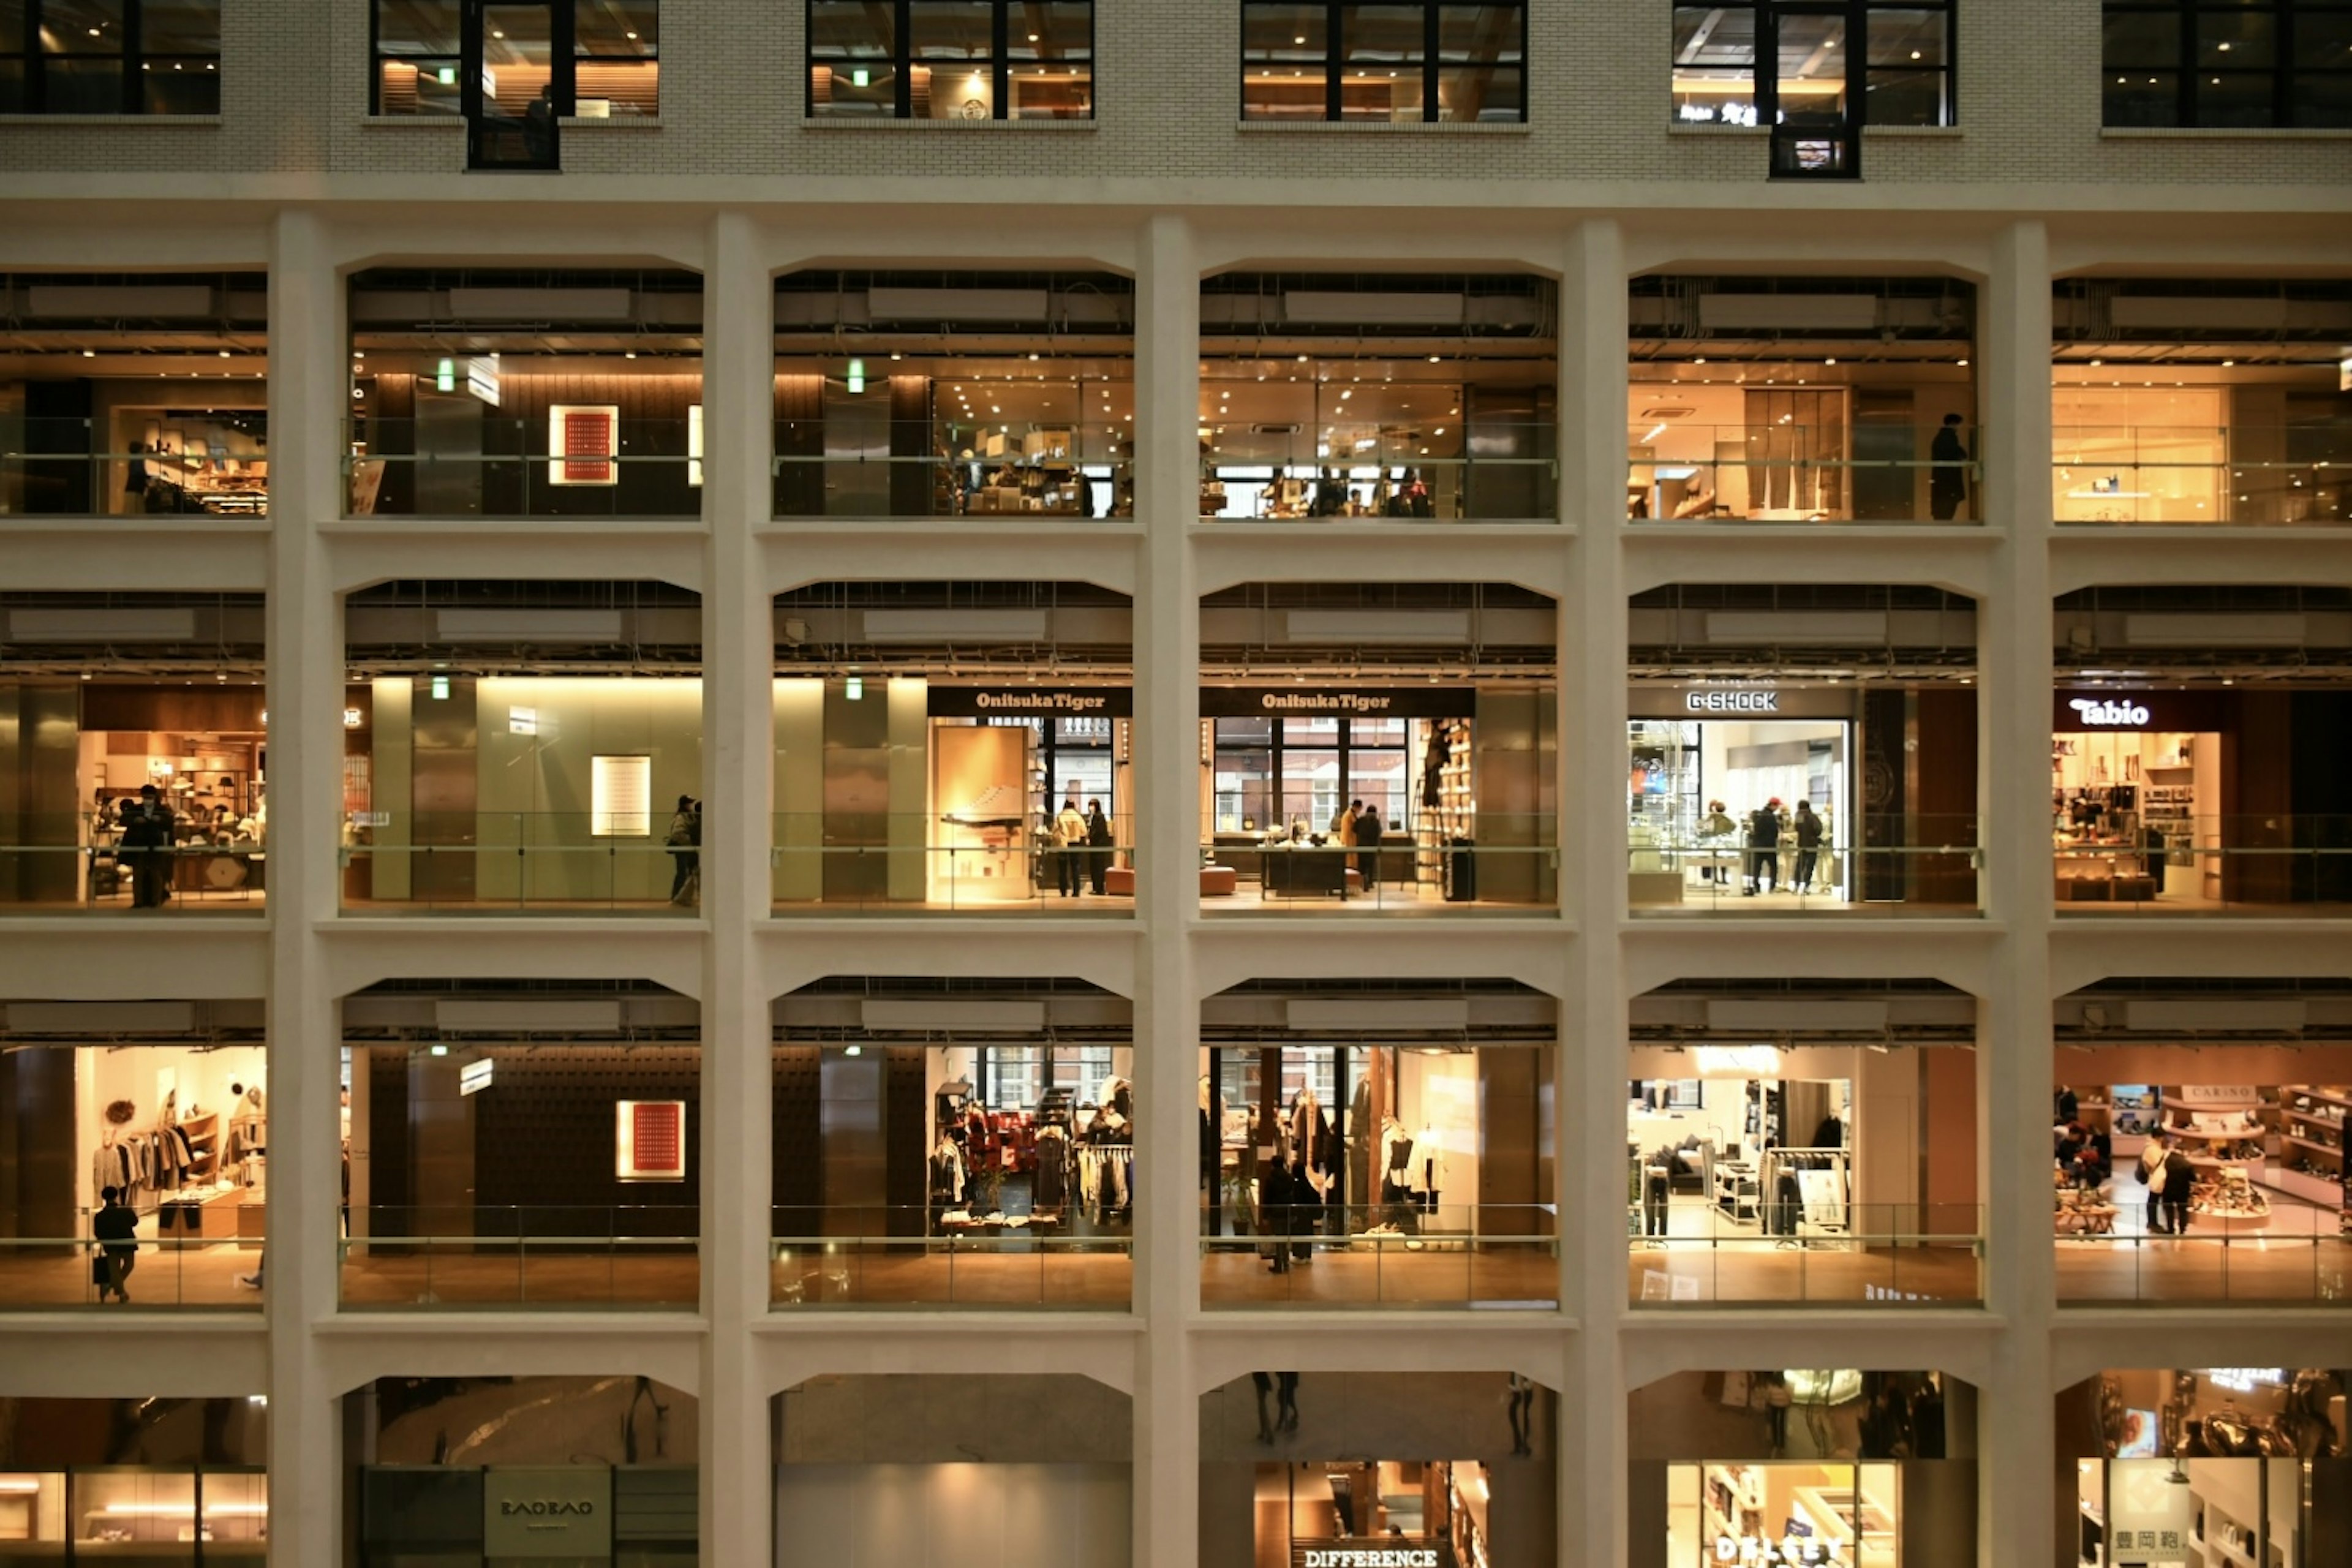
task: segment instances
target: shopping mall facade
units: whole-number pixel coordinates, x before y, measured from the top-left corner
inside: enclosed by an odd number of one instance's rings
[[[387,1563],[1437,1565],[2316,1568],[2350,1560],[2352,758],[2352,12],[2315,4],[1659,5],[1236,4],[32,0],[0,13],[0,1551],[34,1562]]]

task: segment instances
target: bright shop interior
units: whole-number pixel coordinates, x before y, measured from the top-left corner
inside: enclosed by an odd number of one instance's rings
[[[1976,492],[1977,411],[1973,358],[1975,286],[1949,279],[1726,278],[1656,274],[1634,279],[1630,298],[1627,515],[1637,521],[1982,521]]]
[[[7,780],[0,795],[0,897],[21,904],[100,910],[165,907],[216,912],[258,912],[266,892],[268,841],[268,739],[264,697],[264,613],[260,595],[11,595],[0,600],[0,643],[8,656],[0,691]]]
[[[2340,1368],[2111,1369],[2064,1390],[2056,1398],[2058,1452],[2073,1471],[2062,1498],[2053,1562],[2060,1568],[2167,1568],[2172,1564],[2317,1568],[2341,1562],[2352,1543],[2352,1461],[2345,1410],[2347,1374]]]
[[[1057,912],[1131,912],[1139,872],[1133,862],[1132,606],[1125,595],[1075,582],[857,583],[813,584],[776,598],[775,845],[772,889],[778,909],[908,906],[982,910],[1053,904]]]
[[[1134,515],[1134,291],[1131,279],[1097,271],[955,273],[805,270],[780,277],[775,287],[774,511],[777,516],[933,518],[1020,515],[1082,519]]]
[[[691,517],[700,513],[702,305],[700,276],[677,269],[618,270],[375,268],[352,275],[349,298],[351,397],[344,468],[348,514],[422,517],[532,516]]]
[[[1201,892],[1212,910],[1234,898],[1300,908],[1413,909],[1442,906],[1549,904],[1556,900],[1557,607],[1549,598],[1507,584],[1250,584],[1206,595],[1202,603]]]
[[[258,1568],[266,1561],[268,1537],[268,1399],[258,1395],[124,1399],[12,1397],[0,1414],[0,1453],[41,1456],[37,1461],[0,1467],[0,1540],[11,1560],[47,1568],[51,1565],[134,1560],[175,1568],[223,1563]]]
[[[2330,279],[2259,280],[2087,277],[2059,279],[2053,294],[2053,513],[2059,524],[2325,524],[2352,518],[2352,489],[2343,477],[2352,455],[2352,390],[2338,368],[2352,335],[2352,285]]]
[[[0,515],[121,516],[166,514],[255,517],[268,511],[267,279],[261,273],[155,273],[129,277],[70,273],[18,273],[0,277],[8,328],[0,336]]]
[[[1523,1374],[1486,1372],[1446,1375],[1369,1370],[1326,1373],[1256,1373],[1201,1395],[1201,1561],[1285,1568],[1321,1553],[1397,1552],[1399,1563],[1457,1564],[1464,1568],[1535,1568],[1556,1561],[1559,1401],[1554,1394]]]
[[[1207,278],[1202,285],[1201,518],[1236,520],[1369,519],[1543,521],[1557,515],[1557,286],[1522,274],[1300,275],[1232,271]]]
[[[1976,1389],[1939,1370],[1771,1369],[1685,1372],[1638,1388],[1627,1396],[1632,1436],[1630,1562],[1641,1568],[1840,1564],[1854,1568],[1964,1568],[1977,1562]]]

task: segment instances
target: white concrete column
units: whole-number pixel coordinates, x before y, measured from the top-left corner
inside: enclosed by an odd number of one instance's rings
[[[1561,607],[1563,912],[1579,922],[1573,988],[1561,1011],[1562,1305],[1583,1327],[1568,1359],[1577,1386],[1560,1390],[1559,1562],[1597,1566],[1625,1562],[1625,1395],[1617,1331],[1625,1310],[1623,1113],[1627,1011],[1620,962],[1620,927],[1625,901],[1624,732],[1627,606],[1624,581],[1623,420],[1628,307],[1623,233],[1613,218],[1580,222],[1567,240],[1561,287],[1560,398],[1563,515],[1577,530],[1570,549],[1571,593]]]
[[[754,225],[740,213],[712,219],[705,290],[705,513],[709,531],[703,609],[705,818],[700,869],[703,915],[709,925],[703,968],[701,1087],[703,1308],[709,1321],[700,1391],[701,1562],[733,1568],[772,1563],[772,1469],[765,1398],[755,1374],[750,1327],[768,1312],[772,1086],[770,1016],[755,948],[755,928],[768,918],[771,826],[772,616],[755,522],[768,514],[772,362],[772,288]]]
[[[273,1126],[265,1273],[270,1329],[269,1561],[281,1568],[303,1568],[341,1560],[340,1500],[344,1496],[337,1396],[315,1352],[310,1325],[336,1312],[340,1193],[338,1011],[313,924],[337,915],[343,655],[338,604],[317,524],[341,512],[341,422],[351,400],[343,360],[341,289],[325,222],[308,210],[281,213],[272,236],[269,290],[272,539],[267,609],[269,780],[268,906],[272,974],[268,1012],[268,1084]]]
[[[1986,524],[2004,534],[1992,579],[2000,591],[1979,617],[1984,774],[1979,784],[1988,915],[2006,927],[2005,986],[1984,1002],[1979,1066],[1987,1228],[1986,1304],[2011,1325],[1996,1350],[1994,1382],[1980,1399],[1980,1553],[1986,1564],[2035,1562],[2047,1554],[2054,1491],[2050,1337],[2054,1292],[2054,1257],[2049,1221],[2049,1120],[2054,1050],[2050,992],[2053,873],[2048,824],[2047,763],[2053,668],[2049,552],[2051,537],[2051,279],[2048,235],[2039,220],[2013,224],[1997,238],[1987,307],[1981,313]]]
[[[1162,214],[1148,219],[1140,239],[1137,314],[1138,514],[1145,531],[1135,609],[1139,983],[1136,1002],[1139,1202],[1135,1307],[1150,1329],[1139,1341],[1135,1384],[1134,1561],[1139,1568],[1197,1568],[1198,1418],[1186,1322],[1197,1310],[1200,1270],[1197,1200],[1197,1010],[1188,931],[1198,913],[1198,591],[1189,534],[1198,505],[1199,273],[1193,234],[1182,216]]]

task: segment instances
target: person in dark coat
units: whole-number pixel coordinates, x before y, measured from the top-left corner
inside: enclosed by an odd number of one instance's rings
[[[1358,868],[1365,889],[1368,893],[1377,888],[1379,847],[1384,828],[1375,803],[1367,802],[1362,812],[1356,819],[1355,831]]]
[[[1810,893],[1824,835],[1822,819],[1813,811],[1809,801],[1800,801],[1793,824],[1799,851],[1794,870],[1795,889],[1801,893]]]
[[[123,802],[119,815],[121,826],[121,854],[130,864],[133,877],[133,905],[138,908],[160,908],[167,900],[176,824],[174,816],[154,784],[142,785],[138,802]]]
[[[1085,814],[1087,862],[1092,892],[1098,896],[1106,893],[1108,874],[1113,857],[1114,835],[1111,824],[1098,798],[1089,798]]]
[[[2164,1207],[2171,1234],[2177,1237],[2187,1235],[2189,1222],[2189,1206],[2195,1181],[2195,1167],[2180,1150],[2174,1149],[2167,1159],[2164,1173]]]
[[[1776,795],[1749,817],[1748,840],[1749,850],[1744,897],[1776,890],[1778,849],[1781,824],[1780,814],[1781,803]]]
[[[1961,437],[1962,416],[1956,413],[1947,414],[1931,443],[1930,500],[1931,518],[1936,521],[1952,521],[1966,504],[1969,486],[1967,468],[1970,457]]]
[[[700,839],[700,810],[690,795],[682,795],[677,797],[676,811],[667,826],[665,844],[674,861],[673,883],[668,900],[675,905],[688,902],[688,887],[698,871],[698,847]]]
[[[121,1189],[110,1184],[101,1191],[102,1206],[92,1217],[92,1232],[100,1246],[99,1262],[101,1267],[96,1273],[101,1304],[110,1293],[124,1304],[130,1301],[124,1284],[135,1265],[137,1213],[122,1202]]]

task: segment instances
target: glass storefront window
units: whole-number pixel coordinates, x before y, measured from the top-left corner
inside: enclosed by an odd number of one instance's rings
[[[494,1],[467,9],[457,0],[374,0],[373,22],[372,113],[387,116],[464,114],[465,61],[478,58],[483,113],[520,121],[542,88],[548,91],[557,114],[591,120],[655,116],[658,111],[659,0]]]
[[[1679,123],[1744,126],[1864,121],[1876,125],[1948,126],[1957,122],[1952,80],[1954,8],[1943,0],[1910,0],[1910,4],[1826,6],[1800,0],[1747,0],[1728,5],[1676,6],[1673,15],[1671,113]],[[1776,68],[1764,80],[1757,80],[1757,64],[1762,55],[1773,58]]]
[[[219,113],[220,0],[48,0],[42,8],[17,4],[0,8],[0,114],[107,114],[208,115]]]
[[[1242,31],[1242,119],[1249,121],[1524,121],[1525,116],[1524,59],[1527,16],[1525,5],[1348,4],[1245,3]]]
[[[1093,5],[1086,0],[1059,0],[1034,5],[1008,0],[908,0],[901,8],[907,29],[901,37],[893,7],[876,7],[856,0],[808,0],[808,117],[928,120],[1091,119]]]

